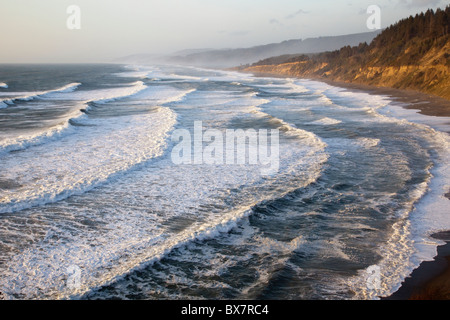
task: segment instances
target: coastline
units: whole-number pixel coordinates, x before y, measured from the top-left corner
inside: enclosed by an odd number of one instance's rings
[[[381,300],[450,300],[450,230],[435,233],[429,236],[446,244],[436,246],[437,253],[433,260],[429,261],[422,261],[419,266],[412,271],[403,281],[398,289],[388,297],[380,297]],[[393,101],[393,105],[398,106],[404,109],[413,109],[424,116],[437,117],[450,117],[450,101],[443,98],[417,91],[411,90],[405,90],[386,87],[379,87],[331,80],[319,78],[304,78],[310,80],[323,82],[335,87],[372,94],[388,96]],[[251,73],[255,76],[263,76],[301,79],[296,77],[277,74],[240,71],[246,73]],[[450,135],[450,121],[444,123],[444,132]],[[450,202],[450,189],[444,195]]]
[[[413,90],[408,90],[383,87],[378,87],[367,85],[342,82],[323,79],[310,79],[313,80],[321,81],[330,85],[350,89],[353,91],[360,91],[372,94],[389,96],[393,101],[395,105],[398,105],[405,109],[412,109],[419,110],[418,113],[428,116],[441,117],[450,117],[450,101],[440,97]],[[447,123],[448,127],[446,132],[450,134],[450,121]]]

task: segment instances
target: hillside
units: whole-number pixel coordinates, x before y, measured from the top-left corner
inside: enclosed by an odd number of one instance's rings
[[[307,78],[314,78],[401,89],[412,89],[450,99],[450,5],[443,10],[439,9],[435,11],[431,10],[402,20],[386,29],[381,33],[369,44],[365,42],[353,47],[347,46],[335,51],[316,54],[278,57],[262,60],[250,66],[238,68],[247,72],[273,74]]]
[[[274,56],[282,55],[314,53],[336,50],[345,45],[353,46],[363,42],[370,42],[378,35],[380,31],[368,32],[348,35],[321,37],[315,38],[287,40],[280,43],[275,43],[245,48],[213,50],[207,50],[185,54],[179,53],[165,60],[171,63],[192,65],[205,67],[224,68],[251,63],[256,61]]]

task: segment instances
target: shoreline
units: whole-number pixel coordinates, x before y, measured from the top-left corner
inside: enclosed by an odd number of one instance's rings
[[[340,87],[344,89],[349,89],[353,91],[359,91],[372,94],[389,96],[395,104],[397,104],[406,109],[412,109],[419,110],[418,113],[429,116],[442,117],[450,117],[450,100],[445,99],[437,96],[418,91],[368,85],[327,79],[316,77],[308,77],[302,78],[298,77],[272,73],[259,73],[242,70],[231,70],[238,72],[252,74],[257,77],[289,78],[294,79],[301,79],[322,82],[336,87]],[[447,133],[450,133],[450,121],[447,123],[449,127]]]
[[[330,85],[363,92],[373,94],[389,96],[395,104],[400,106],[405,109],[419,110],[418,113],[428,116],[441,117],[450,117],[450,101],[440,97],[413,90],[408,90],[383,87],[379,87],[367,85],[342,82],[323,79],[311,79],[311,80],[324,82]],[[447,124],[449,127],[447,133],[450,133],[450,120]]]
[[[450,300],[450,231],[443,231],[431,235],[432,238],[445,241],[446,243],[437,247],[437,254],[432,261],[423,261],[417,268],[413,270],[409,276],[405,278],[398,290],[387,297],[381,297],[380,300]]]
[[[450,300],[450,230],[433,233],[430,237],[444,242],[446,244],[438,245],[436,249],[436,254],[432,260],[422,261],[402,282],[399,288],[389,296],[385,297],[380,297],[380,300]],[[405,109],[418,110],[417,112],[425,116],[438,117],[450,117],[450,101],[443,98],[416,91],[366,85],[349,83],[322,79],[309,79],[315,81],[320,81],[336,87],[378,95],[385,95],[392,99],[394,105],[398,106]],[[450,135],[450,121],[445,123],[445,132]],[[450,201],[450,190],[443,195]]]
[[[429,261],[422,261],[402,282],[399,288],[389,296],[385,297],[380,297],[381,300],[450,300],[450,230],[433,233],[430,237],[444,242],[444,245],[438,245],[436,249],[437,253],[433,260]],[[450,117],[450,101],[440,97],[413,90],[407,90],[358,84],[319,78],[302,78],[278,74],[237,71],[239,72],[250,73],[256,76],[266,77],[287,78],[303,79],[322,82],[332,86],[354,91],[358,91],[371,94],[388,96],[393,102],[393,106],[398,106],[404,109],[412,109],[425,116],[438,117]],[[450,121],[444,124],[446,133],[450,135]],[[450,201],[450,190],[443,195]]]

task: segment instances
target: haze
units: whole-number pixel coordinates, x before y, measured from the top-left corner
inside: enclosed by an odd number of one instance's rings
[[[448,1],[432,0],[398,0],[360,1],[346,0],[342,1],[322,0],[313,1],[293,0],[114,0],[38,0],[0,0],[0,20],[1,40],[0,63],[42,63],[109,62],[119,57],[145,53],[166,54],[180,50],[198,48],[228,48],[247,47],[293,39],[367,32],[366,20],[369,16],[366,11],[368,6],[375,4],[381,8],[381,27],[383,28],[403,18],[431,8],[445,7]],[[66,22],[70,15],[66,12],[68,5],[77,5],[81,11],[81,30],[71,30],[67,28]]]

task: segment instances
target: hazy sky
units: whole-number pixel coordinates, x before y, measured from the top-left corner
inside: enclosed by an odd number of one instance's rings
[[[108,62],[115,58],[132,54],[147,53],[168,53],[183,49],[247,47],[292,39],[355,33],[370,31],[365,24],[369,15],[366,11],[369,5],[378,5],[381,9],[381,24],[383,28],[401,19],[429,8],[445,7],[449,0],[316,0],[312,1],[296,0],[35,0],[0,0],[0,28],[1,32],[0,63],[31,62]],[[66,12],[69,5],[77,5],[80,9],[80,29],[70,30],[65,22],[72,16]]]

